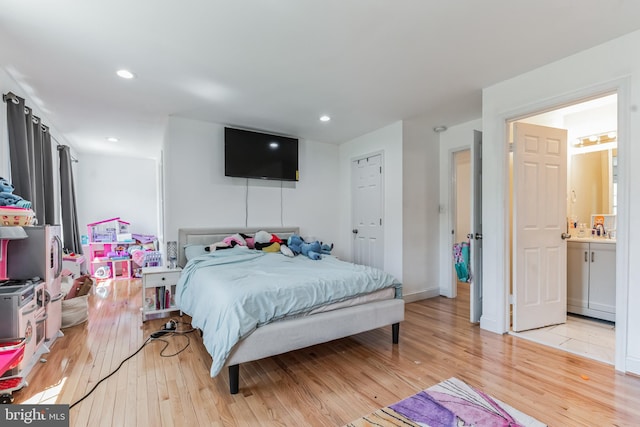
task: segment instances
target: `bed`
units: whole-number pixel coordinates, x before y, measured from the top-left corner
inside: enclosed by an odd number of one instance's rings
[[[324,256],[322,260],[313,261],[301,255],[291,258],[278,253],[267,253],[238,247],[216,251],[212,254],[200,255],[201,246],[218,242],[235,233],[253,234],[260,230],[266,230],[285,240],[291,235],[300,233],[297,227],[268,227],[264,228],[184,228],[179,230],[178,261],[183,270],[176,292],[176,300],[181,311],[191,316],[193,326],[201,331],[203,342],[212,357],[211,377],[216,376],[224,366],[228,368],[231,395],[239,392],[239,368],[241,364],[391,325],[393,343],[397,345],[399,338],[399,322],[405,320],[401,284],[391,276],[377,270],[340,261],[332,256]],[[264,314],[256,315],[252,310],[248,319],[232,317],[239,311],[245,316],[246,306],[264,306],[263,289],[275,296],[276,302],[267,306]],[[313,284],[313,292],[307,292],[307,277],[322,277],[321,284]],[[212,309],[210,301],[224,301],[222,308]],[[226,293],[239,293],[240,302],[231,299]],[[371,269],[376,279],[363,279],[360,272],[371,275]],[[224,312],[225,330],[221,329],[220,312]],[[228,276],[242,284],[235,286],[227,281]],[[339,286],[331,288],[326,282],[339,281]],[[271,280],[278,283],[278,289],[271,288]],[[307,272],[298,268],[324,269]],[[224,295],[217,294],[219,288],[225,288]],[[318,294],[328,295],[328,300],[323,300]],[[250,268],[257,268],[258,273],[250,273]],[[263,278],[266,283],[258,282],[258,277]]]

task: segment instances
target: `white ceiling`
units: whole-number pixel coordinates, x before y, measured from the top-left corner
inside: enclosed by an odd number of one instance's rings
[[[493,84],[640,28],[640,0],[547,0],[525,1],[501,0],[181,0],[103,0],[83,1],[61,0],[0,0],[0,64],[16,81],[23,92],[16,95],[29,97],[44,114],[60,138],[79,150],[156,158],[168,116],[176,116],[285,134],[321,142],[340,143],[402,119],[426,116],[433,126],[455,124],[481,117],[481,89]],[[123,67],[137,74],[134,80],[121,80],[114,72]],[[323,124],[318,119],[324,113],[333,119]],[[106,142],[106,136],[117,136],[120,142]]]

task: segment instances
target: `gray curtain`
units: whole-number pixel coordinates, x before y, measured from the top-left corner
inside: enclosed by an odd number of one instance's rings
[[[80,233],[77,220],[77,215],[76,200],[72,167],[72,159],[69,146],[64,145],[58,146],[60,165],[60,181],[62,216],[62,223],[64,247],[67,251],[82,254],[82,247],[80,237]]]
[[[43,125],[43,137],[42,141],[43,149],[43,175],[46,179],[44,181],[44,197],[45,217],[44,215],[45,224],[55,224],[55,212],[56,208],[55,203],[54,184],[53,180],[54,174],[51,136],[49,132],[49,128]]]
[[[31,162],[32,143],[29,140],[29,136],[32,135],[32,126],[26,126],[31,123],[31,113],[26,115],[25,100],[10,93],[3,97],[7,105],[7,121],[9,141],[11,169],[11,181],[15,188],[14,193],[26,200],[32,201]]]
[[[15,188],[13,193],[31,202],[38,225],[55,224],[55,216],[56,208],[53,182],[54,178],[51,138],[48,127],[43,125],[38,117],[33,116],[31,109],[25,106],[25,100],[10,92],[2,97],[7,104],[7,116],[11,169],[11,181]]]
[[[38,117],[32,117],[33,145],[32,166],[32,199],[33,209],[37,220],[37,224],[41,225],[46,224],[45,219],[45,208],[44,186],[45,181],[44,177],[43,160],[44,155],[43,148],[43,130]],[[53,180],[52,177],[46,181]]]

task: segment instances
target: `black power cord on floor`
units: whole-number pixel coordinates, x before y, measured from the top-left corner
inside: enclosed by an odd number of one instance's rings
[[[104,381],[110,377],[114,374],[121,368],[123,364],[141,351],[153,338],[149,337],[145,341],[135,352],[122,361],[118,367],[113,371],[105,377],[101,379],[96,383],[92,389],[76,402],[70,405],[69,409],[71,409],[86,398]]]
[[[122,361],[116,369],[101,379],[94,385],[90,391],[86,393],[83,397],[69,406],[70,410],[89,396],[104,381],[109,378],[119,370],[123,365],[126,362],[141,351],[146,345],[152,341],[161,341],[165,343],[164,347],[160,350],[160,357],[172,357],[177,355],[184,351],[190,344],[190,340],[187,334],[195,331],[197,329],[193,328],[183,331],[178,331],[177,328],[178,323],[185,323],[183,322],[178,322],[172,319],[164,325],[161,330],[151,333],[150,335],[140,347],[133,353]],[[168,334],[169,336],[182,335],[187,338],[187,342],[184,347],[175,353],[170,355],[165,355],[164,352],[170,343],[168,341],[158,338]]]

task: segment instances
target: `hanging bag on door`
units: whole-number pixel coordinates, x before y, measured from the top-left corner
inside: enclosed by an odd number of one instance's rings
[[[469,282],[470,280],[469,264],[470,258],[469,252],[470,248],[470,242],[463,242],[461,243],[454,243],[453,250],[454,264],[457,276],[459,281],[464,282]]]

